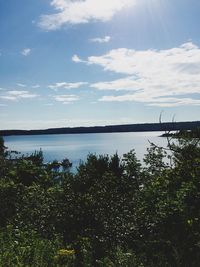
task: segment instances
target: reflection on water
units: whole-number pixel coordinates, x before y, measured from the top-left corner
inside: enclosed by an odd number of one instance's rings
[[[111,155],[117,152],[121,156],[125,153],[129,152],[131,149],[135,149],[138,158],[142,159],[145,153],[150,141],[160,146],[166,146],[167,142],[165,138],[158,137],[163,133],[161,132],[139,132],[135,133],[110,133],[88,134],[74,134],[52,135],[19,136],[14,136],[4,137],[5,143],[9,150],[15,150],[21,152],[22,154],[33,153],[31,152],[42,150],[44,154],[44,158],[45,162],[51,161],[55,159],[60,160],[67,158],[72,162],[74,167],[75,167],[79,164],[80,160],[84,161],[89,153],[102,154],[107,154]]]

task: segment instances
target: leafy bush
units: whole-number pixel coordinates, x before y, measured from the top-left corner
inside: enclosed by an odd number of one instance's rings
[[[8,226],[4,230],[3,228],[0,234],[0,266],[9,267],[19,267],[24,266],[28,267],[55,266],[53,263],[55,255],[60,245],[60,241],[56,237],[52,240],[43,239],[34,231],[23,231],[13,227],[14,226]]]

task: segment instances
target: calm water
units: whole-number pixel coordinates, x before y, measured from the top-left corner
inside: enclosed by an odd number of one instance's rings
[[[79,164],[80,160],[84,161],[89,153],[102,154],[107,154],[111,155],[117,152],[120,156],[128,152],[132,149],[136,149],[137,158],[142,159],[144,154],[146,153],[146,149],[149,145],[148,140],[162,146],[166,146],[166,139],[159,137],[162,133],[160,132],[141,132],[137,133],[107,133],[91,134],[74,134],[52,135],[19,136],[14,136],[4,137],[5,143],[9,150],[15,150],[20,152],[23,154],[27,154],[42,149],[44,154],[44,158],[45,162],[51,161],[55,159],[60,160],[67,158],[72,162],[74,167],[75,167]]]

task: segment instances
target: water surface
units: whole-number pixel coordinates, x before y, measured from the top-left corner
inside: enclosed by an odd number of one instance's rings
[[[28,154],[38,150],[42,149],[44,156],[45,163],[56,159],[59,161],[67,157],[72,163],[75,168],[79,164],[80,160],[84,161],[89,153],[102,154],[107,154],[111,155],[117,152],[121,156],[125,153],[129,152],[131,149],[135,149],[138,158],[142,159],[145,153],[150,141],[160,146],[166,146],[166,138],[159,137],[163,132],[136,132],[132,133],[109,133],[87,134],[75,134],[43,135],[21,136],[12,136],[4,137],[5,143],[9,150],[15,150],[20,152],[23,154]]]

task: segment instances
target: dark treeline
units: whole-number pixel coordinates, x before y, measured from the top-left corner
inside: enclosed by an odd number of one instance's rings
[[[0,139],[0,267],[152,267],[199,267],[200,257],[200,147],[197,139],[176,139],[175,145],[169,141],[169,154],[166,149],[151,144],[144,158],[144,165],[138,160],[134,151],[130,151],[121,158],[116,154],[112,156],[104,155],[88,155],[86,162],[82,162],[75,173],[70,172],[71,165],[69,160],[65,159],[60,163],[54,161],[48,164],[44,164],[41,150],[29,156],[15,155],[7,150],[2,139]]]
[[[136,124],[120,125],[101,126],[87,127],[79,127],[69,128],[71,127],[63,128],[56,128],[40,130],[0,130],[0,135],[2,136],[19,135],[31,135],[54,134],[64,134],[97,133],[102,133],[125,132],[134,132],[157,131],[171,131],[186,130],[190,130],[195,128],[200,127],[200,121],[194,121],[192,122],[177,122],[155,123]]]
[[[200,128],[193,128],[195,129],[187,130],[180,130],[176,132],[172,133],[171,132],[167,132],[162,135],[162,137],[166,137],[181,138],[196,138],[200,139]]]

